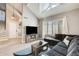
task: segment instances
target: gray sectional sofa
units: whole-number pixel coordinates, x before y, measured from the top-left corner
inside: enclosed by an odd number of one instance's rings
[[[41,55],[45,56],[43,55],[48,56],[79,56],[79,36],[75,36],[77,37],[73,37],[70,41],[69,45],[68,46],[62,41],[61,41],[55,45],[52,49],[47,52]]]

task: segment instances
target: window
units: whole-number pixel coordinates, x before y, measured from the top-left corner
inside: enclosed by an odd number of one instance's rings
[[[0,21],[5,21],[5,11],[1,10],[0,11]]]
[[[54,35],[60,33],[61,35],[62,31],[62,21],[58,21],[58,20],[55,21],[51,20],[53,21],[44,21],[43,24],[43,37],[46,35]]]

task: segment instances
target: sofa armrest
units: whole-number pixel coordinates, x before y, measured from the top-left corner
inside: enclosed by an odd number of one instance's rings
[[[53,38],[44,38],[44,41],[48,42],[48,44],[53,46],[57,44],[57,43],[61,41]]]

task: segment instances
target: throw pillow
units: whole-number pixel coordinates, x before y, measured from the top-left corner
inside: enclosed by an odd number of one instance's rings
[[[70,37],[66,36],[63,41],[68,47],[69,43],[68,37],[69,38]]]

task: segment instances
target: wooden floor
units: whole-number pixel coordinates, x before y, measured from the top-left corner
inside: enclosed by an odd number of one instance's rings
[[[19,40],[15,39],[13,39],[8,41],[2,42],[0,42],[0,56],[13,56],[13,53],[20,50],[24,49],[28,47],[33,43],[36,42],[36,41],[28,43],[24,44],[26,43],[22,44]]]

